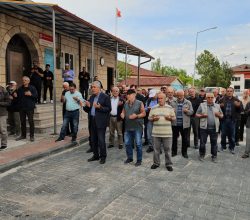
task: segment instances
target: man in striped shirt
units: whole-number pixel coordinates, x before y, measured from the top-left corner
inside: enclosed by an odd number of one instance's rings
[[[171,106],[166,104],[166,95],[163,93],[159,93],[158,96],[158,105],[154,106],[151,110],[149,116],[149,120],[153,122],[153,127],[152,134],[154,142],[154,163],[151,167],[151,169],[155,169],[159,167],[160,165],[160,152],[161,144],[162,144],[165,154],[165,165],[168,171],[172,171],[173,170],[172,165],[171,158],[169,155],[170,148],[172,139],[172,136],[171,121],[175,120],[176,118],[174,110]]]

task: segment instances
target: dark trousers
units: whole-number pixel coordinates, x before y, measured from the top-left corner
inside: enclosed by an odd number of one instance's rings
[[[182,140],[182,151],[181,149],[182,155],[186,155],[187,153],[187,137],[189,128],[184,128],[181,126],[172,126],[173,135],[172,140],[172,154],[176,155],[177,153],[177,148],[179,133],[181,134]]]
[[[206,145],[208,136],[210,136],[211,149],[211,153],[212,157],[217,157],[217,144],[218,132],[217,134],[216,129],[201,129],[200,127],[200,146],[199,150],[200,156],[205,156],[206,152]]]
[[[224,119],[221,124],[221,130],[222,128],[221,135],[221,145],[223,149],[226,149],[226,137],[228,137],[229,143],[229,148],[230,150],[234,150],[235,146],[235,120],[234,122],[231,118],[229,119]]]
[[[235,143],[239,142],[240,134],[240,119],[236,119],[235,122]]]
[[[53,85],[48,85],[44,84],[44,91],[43,100],[46,101],[47,97],[47,90],[49,89],[50,96],[50,100],[53,100]]]
[[[198,142],[199,136],[198,137],[199,123],[199,118],[193,117],[190,118],[190,123],[191,127],[188,129],[187,140],[188,147],[190,147],[190,142],[191,128],[192,126],[192,130],[194,135],[194,146],[198,146]]]
[[[86,87],[80,86],[80,91],[82,95],[82,97],[86,100],[88,100],[88,88]]]
[[[65,139],[63,138],[65,137],[67,132],[67,128],[69,127],[69,124],[71,124],[71,130],[72,138],[76,138],[77,136],[79,121],[79,110],[71,111],[67,111],[66,109],[65,115],[63,120],[63,124],[61,129],[60,136],[61,139]]]
[[[33,118],[34,114],[34,110],[28,110],[30,111],[24,110],[20,110],[19,115],[20,113],[21,129],[21,135],[22,137],[26,137],[26,117],[27,115],[30,129],[30,137],[34,137],[34,122]]]
[[[243,141],[244,133],[244,128],[246,124],[247,120],[247,118],[248,116],[244,114],[241,114],[240,127],[240,132],[239,137],[240,141]]]
[[[37,103],[41,103],[41,94],[42,84],[40,83],[41,84],[37,83],[39,84],[34,84],[32,85],[36,88],[37,92],[37,96],[38,94],[37,99]]]
[[[95,117],[91,116],[91,144],[93,151],[93,153],[95,158],[100,158],[105,159],[107,155],[106,149],[105,136],[106,132],[106,128],[97,128]]]

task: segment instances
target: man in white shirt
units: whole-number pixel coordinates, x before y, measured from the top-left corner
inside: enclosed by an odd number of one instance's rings
[[[108,148],[110,148],[114,147],[115,133],[115,131],[117,131],[118,139],[119,149],[122,149],[123,147],[123,137],[122,133],[123,121],[121,117],[120,116],[121,113],[123,108],[124,102],[119,95],[119,89],[118,87],[114,87],[112,88],[111,105],[112,109],[110,113],[110,124],[109,129],[110,133],[109,140],[109,144]]]

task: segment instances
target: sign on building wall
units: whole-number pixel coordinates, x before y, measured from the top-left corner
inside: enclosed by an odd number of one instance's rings
[[[45,47],[49,47],[53,48],[53,37],[49,35],[43,33],[39,33],[39,44],[45,46]]]
[[[53,50],[49,48],[45,48],[45,56],[44,60],[45,64],[44,62],[45,65],[48,64],[50,65],[50,69],[53,73],[54,69],[54,63]]]

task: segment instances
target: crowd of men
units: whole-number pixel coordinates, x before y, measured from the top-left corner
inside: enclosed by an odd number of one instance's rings
[[[235,155],[235,146],[239,146],[239,142],[243,141],[245,125],[246,127],[246,148],[242,158],[249,158],[250,146],[250,99],[248,90],[244,90],[243,94],[240,99],[234,96],[234,89],[230,87],[226,89],[215,89],[210,93],[206,93],[204,89],[197,90],[193,88],[175,91],[171,86],[164,86],[159,90],[154,88],[144,89],[138,88],[134,85],[129,86],[123,85],[119,87],[114,86],[109,90],[105,92],[100,80],[96,76],[91,86],[91,95],[88,94],[90,77],[84,68],[79,74],[79,93],[74,82],[75,73],[70,68],[67,63],[62,74],[64,80],[61,101],[63,105],[63,123],[60,134],[56,141],[61,141],[69,134],[72,138],[72,142],[76,142],[79,122],[79,112],[81,108],[88,113],[89,142],[90,148],[87,152],[94,154],[88,160],[89,162],[98,160],[103,165],[106,161],[107,156],[106,141],[106,131],[109,126],[109,141],[108,148],[113,148],[118,143],[117,147],[121,149],[125,146],[127,159],[123,162],[127,164],[134,161],[134,149],[136,149],[136,159],[135,166],[141,166],[143,158],[143,146],[147,146],[146,153],[153,152],[153,163],[150,169],[157,169],[160,165],[160,155],[164,150],[166,170],[173,171],[171,157],[178,155],[178,140],[181,135],[181,154],[184,158],[188,158],[188,148],[199,149],[199,160],[203,161],[206,154],[206,145],[208,136],[210,136],[211,150],[211,160],[217,163],[217,152],[226,150],[228,145],[229,152]],[[41,82],[40,78],[44,77],[44,103],[46,103],[47,88],[50,90],[50,99],[52,103],[53,77],[48,64],[44,72],[34,63],[31,75],[23,77],[23,85],[18,88],[15,82],[11,81],[7,88],[0,87],[0,119],[1,149],[5,149],[7,145],[7,130],[6,121],[7,115],[10,128],[10,134],[20,135],[16,140],[26,139],[26,117],[28,118],[30,129],[30,140],[34,142],[34,124],[33,117],[35,105],[41,101]],[[190,140],[191,129],[194,135],[193,144]],[[220,133],[221,141],[219,148],[218,139]],[[117,133],[118,142],[115,141],[115,133]]]

